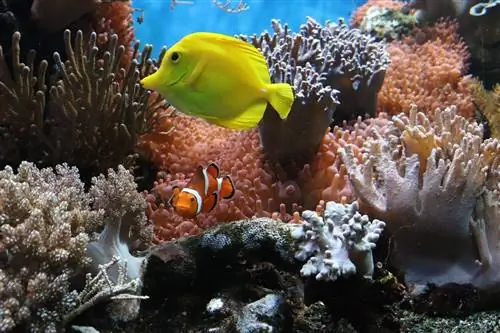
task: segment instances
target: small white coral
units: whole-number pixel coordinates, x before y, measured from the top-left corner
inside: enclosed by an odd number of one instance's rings
[[[318,280],[326,280],[335,281],[338,277],[356,274],[361,275],[366,278],[371,278],[374,268],[372,250],[376,245],[375,243],[378,239],[385,226],[384,222],[377,220],[370,221],[367,215],[361,215],[358,211],[358,206],[356,202],[348,205],[331,202],[327,202],[324,213],[322,217],[316,212],[307,210],[302,213],[305,222],[295,228],[292,232],[292,236],[298,243],[298,250],[295,255],[296,260],[307,261],[300,270],[303,276],[314,276]]]

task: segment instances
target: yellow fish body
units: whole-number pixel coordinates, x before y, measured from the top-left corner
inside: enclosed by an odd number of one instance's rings
[[[144,88],[157,91],[172,105],[177,109],[186,114],[203,118],[212,123],[228,128],[244,130],[257,126],[263,116],[268,103],[277,111],[281,119],[285,119],[288,115],[294,100],[294,95],[292,87],[285,83],[272,84],[267,66],[266,60],[257,48],[246,42],[233,37],[216,33],[198,32],[186,36],[173,46],[166,52],[158,70],[140,81]]]

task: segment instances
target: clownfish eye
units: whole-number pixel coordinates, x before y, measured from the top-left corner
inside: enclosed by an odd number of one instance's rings
[[[195,201],[195,198],[191,197],[193,198],[190,198],[190,201],[193,202]]]
[[[171,59],[173,63],[177,63],[178,62],[180,58],[180,54],[177,52],[173,52],[171,56]]]

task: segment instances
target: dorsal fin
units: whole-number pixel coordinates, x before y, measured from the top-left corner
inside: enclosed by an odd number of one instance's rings
[[[211,162],[207,167],[206,169],[207,173],[215,178],[218,178],[220,174],[220,169],[218,165],[214,162]]]
[[[213,32],[195,32],[184,37],[183,39],[187,42],[195,44],[201,42],[213,45],[218,45],[222,46],[225,52],[233,57],[246,56],[250,61],[251,65],[248,69],[252,71],[257,77],[261,79],[263,83],[267,84],[271,83],[271,81],[267,61],[262,52],[250,43],[235,37]]]

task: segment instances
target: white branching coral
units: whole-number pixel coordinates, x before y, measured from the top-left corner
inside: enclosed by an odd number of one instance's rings
[[[143,259],[138,263],[129,253],[129,243],[120,243],[122,239],[136,239],[128,237],[130,230],[141,236],[140,241],[145,241],[149,229],[144,226],[146,219],[144,215],[145,200],[137,191],[132,176],[121,166],[117,172],[110,170],[107,178],[103,176],[96,179],[89,192],[85,192],[84,185],[80,180],[78,170],[64,164],[51,168],[39,169],[32,163],[22,162],[16,174],[10,166],[0,172],[0,332],[20,331],[53,333],[62,332],[72,313],[78,313],[87,307],[84,296],[73,289],[72,282],[75,275],[89,270],[97,274],[98,280],[103,276],[102,267],[106,267],[106,286],[101,283],[92,285],[97,294],[110,294],[97,288],[113,285],[111,296],[115,299],[119,290],[128,293],[140,293],[142,274],[136,273],[134,279],[130,275],[143,270]],[[89,257],[89,248],[98,248],[109,257]],[[117,252],[124,255],[121,259],[127,270],[120,265],[105,266],[113,261]],[[112,302],[137,302],[141,297],[137,295],[131,299],[117,299]],[[93,237],[105,221],[106,226],[95,242]],[[118,245],[121,251],[115,251]]]
[[[348,205],[331,202],[327,202],[322,217],[315,211],[306,210],[301,214],[305,222],[295,228],[292,232],[292,236],[298,243],[298,250],[294,257],[301,261],[306,261],[301,270],[302,276],[314,276],[318,280],[334,281],[341,276],[346,276],[357,274],[367,278],[372,278],[374,267],[372,252],[378,239],[385,226],[384,222],[377,220],[370,221],[367,215],[361,215],[358,211],[358,206],[356,202]]]
[[[457,115],[454,107],[436,110],[432,122],[413,106],[408,116],[402,115],[393,117],[394,130],[382,135],[373,130],[371,139],[366,141],[362,164],[355,158],[350,145],[338,150],[347,168],[352,187],[362,210],[371,217],[382,219],[387,222],[387,229],[391,232],[394,245],[393,258],[395,263],[405,271],[407,281],[418,287],[430,283],[441,284],[450,282],[463,283],[472,283],[479,287],[499,286],[500,252],[498,247],[500,222],[499,205],[499,183],[500,143],[493,139],[482,140],[482,127]]]

